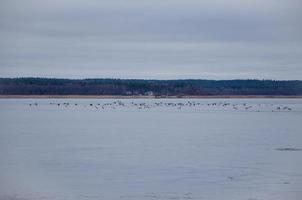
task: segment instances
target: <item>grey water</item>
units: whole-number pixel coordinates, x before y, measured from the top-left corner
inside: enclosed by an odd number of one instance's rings
[[[98,99],[1,99],[0,104],[0,200],[142,200],[167,199],[256,200],[297,200],[302,198],[302,99],[130,99],[126,100]]]

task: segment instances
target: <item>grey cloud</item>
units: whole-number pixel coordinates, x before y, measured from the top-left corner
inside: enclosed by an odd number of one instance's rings
[[[42,76],[93,77],[150,78],[265,78],[288,79],[301,79],[302,70],[300,66],[302,59],[302,34],[300,22],[301,15],[298,11],[301,6],[298,1],[278,1],[268,0],[264,2],[256,0],[250,3],[236,0],[228,1],[195,1],[191,0],[143,1],[132,0],[116,1],[74,1],[68,0],[56,1],[25,1],[7,0],[1,2],[0,25],[0,76]]]

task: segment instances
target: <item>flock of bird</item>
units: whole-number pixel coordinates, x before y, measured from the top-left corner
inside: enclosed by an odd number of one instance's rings
[[[171,108],[180,110],[188,108],[195,108],[215,110],[224,110],[245,111],[254,111],[258,112],[265,111],[278,112],[285,111],[292,111],[292,107],[282,105],[266,104],[258,104],[238,103],[218,102],[208,103],[204,103],[193,101],[187,100],[189,101],[177,102],[160,101],[150,102],[144,102],[128,101],[124,102],[120,100],[115,100],[117,101],[102,103],[90,103],[82,104],[84,103],[56,102],[50,102],[49,105],[59,107],[77,107],[81,106],[95,109],[104,109],[102,110],[108,109],[131,108],[135,108],[141,110],[149,109],[154,108]],[[40,105],[36,102],[34,103],[30,103],[29,106],[36,106]]]

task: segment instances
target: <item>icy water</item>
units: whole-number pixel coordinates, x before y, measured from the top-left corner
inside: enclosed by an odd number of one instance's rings
[[[208,99],[204,100],[194,99],[111,100],[87,99],[37,99],[15,100],[0,100],[0,200],[172,200],[189,199],[222,200],[302,200],[302,99]]]

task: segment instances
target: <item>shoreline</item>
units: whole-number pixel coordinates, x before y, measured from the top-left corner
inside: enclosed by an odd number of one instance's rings
[[[213,95],[193,96],[188,95],[182,96],[151,96],[137,95],[133,96],[113,95],[0,95],[0,99],[301,99],[302,97],[302,96],[296,95],[298,96],[276,95]]]

